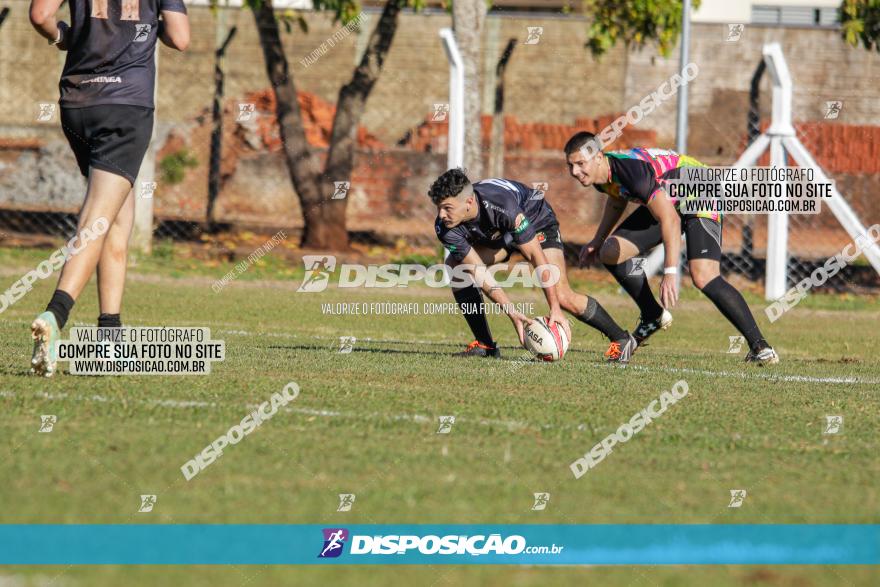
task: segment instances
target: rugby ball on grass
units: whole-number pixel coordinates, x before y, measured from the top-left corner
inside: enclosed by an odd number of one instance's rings
[[[537,317],[525,330],[525,348],[542,360],[552,362],[561,360],[567,351],[570,343],[564,329],[557,324],[551,323],[544,317]]]

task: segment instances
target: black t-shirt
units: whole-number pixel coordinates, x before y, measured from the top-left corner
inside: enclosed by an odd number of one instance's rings
[[[546,229],[558,223],[553,210],[540,191],[530,188],[519,182],[505,179],[488,179],[472,184],[478,205],[478,216],[472,221],[464,222],[453,228],[446,228],[438,216],[435,222],[435,228],[438,238],[454,259],[460,262],[471,249],[473,244],[478,244],[496,249],[505,247],[505,234],[512,243],[517,245],[527,243],[536,236],[536,232]]]
[[[183,0],[69,0],[71,19],[67,41],[68,53],[59,85],[61,107],[72,108],[109,104],[154,107],[155,49],[158,37],[159,16],[162,10],[187,14]]]

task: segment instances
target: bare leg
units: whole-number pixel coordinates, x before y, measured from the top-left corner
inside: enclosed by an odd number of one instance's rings
[[[107,234],[103,249],[97,267],[99,304],[101,314],[120,314],[126,274],[128,245],[134,221],[134,191],[131,190],[118,213]]]
[[[105,171],[92,168],[90,172],[87,194],[79,216],[77,233],[80,237],[76,244],[81,247],[77,254],[70,256],[63,267],[57,288],[64,291],[76,300],[93,274],[101,257],[107,234],[94,233],[94,238],[82,246],[81,236],[83,228],[91,228],[99,219],[104,218],[111,227],[132,187],[128,180],[121,176]]]

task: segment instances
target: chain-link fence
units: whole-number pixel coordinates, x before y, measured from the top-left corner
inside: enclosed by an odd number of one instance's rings
[[[153,220],[148,228],[154,239],[201,239],[211,232],[247,229],[269,234],[282,228],[295,239],[303,228],[302,210],[286,164],[275,115],[276,105],[252,12],[244,7],[211,11],[205,6],[191,6],[192,42],[187,52],[159,51],[155,136],[134,192],[137,198],[152,200]],[[575,130],[601,130],[675,69],[676,56],[656,62],[617,47],[598,62],[583,48],[588,22],[583,16],[521,13],[491,14],[486,23],[483,100],[484,176],[497,173],[542,188],[560,218],[567,243],[585,243],[593,234],[602,211],[601,199],[583,191],[569,176],[560,149]],[[452,22],[444,11],[400,14],[394,40],[357,130],[355,164],[351,178],[323,178],[347,202],[346,225],[352,236],[377,242],[435,246],[433,207],[425,194],[432,180],[445,170],[448,103],[448,64],[437,33]],[[27,0],[7,0],[12,12],[0,29],[0,244],[37,244],[71,233],[86,187],[60,129],[56,87],[64,55],[43,44],[27,23]],[[294,82],[306,138],[321,160],[326,156],[339,89],[349,81],[379,17],[380,8],[366,10],[355,26],[344,26],[325,13],[305,12],[308,32],[280,25],[282,42]],[[763,38],[744,39],[736,49],[744,57],[720,64],[719,51],[730,51],[724,26],[694,25],[694,61],[708,64],[692,89],[690,154],[711,165],[730,165],[745,147],[750,83]],[[868,129],[874,115],[867,96],[846,97],[840,120],[828,120],[822,113],[795,109],[800,138],[834,179],[866,226],[880,221],[880,208],[868,197],[880,186],[876,132],[867,129],[847,146],[835,134],[842,128]],[[794,282],[852,241],[829,212],[790,218],[790,281]],[[725,222],[723,269],[754,281],[763,279],[767,237],[766,216],[729,216]],[[626,131],[611,148],[669,146],[668,122],[674,111],[673,100]],[[837,290],[877,284],[876,274],[861,267],[849,268],[827,283]],[[815,103],[825,99],[820,80],[799,76],[800,59],[791,58],[797,95],[813,93]],[[765,83],[751,120],[755,129],[766,123],[769,90]],[[868,155],[842,166],[840,149],[869,144]],[[855,78],[865,57],[853,52],[847,71],[836,76]],[[837,35],[834,31],[804,31],[791,44],[798,48],[815,35]],[[497,65],[512,39],[516,39],[500,85]],[[816,59],[839,62],[843,47]],[[504,120],[503,132],[493,141],[493,120]],[[502,110],[495,110],[498,87],[505,91]]]

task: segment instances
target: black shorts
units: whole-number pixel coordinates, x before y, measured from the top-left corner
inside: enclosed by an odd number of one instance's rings
[[[101,105],[81,108],[61,108],[61,120],[64,133],[74,153],[81,172],[84,176],[88,177],[90,167],[110,172],[125,177],[133,186],[152,136],[154,109],[145,107],[128,105]]]
[[[681,220],[682,232],[686,237],[687,259],[708,259],[720,261],[721,257],[722,231],[722,222],[689,214],[680,216]],[[641,255],[663,242],[660,224],[647,207],[641,206],[626,218],[612,235],[628,240],[637,246]]]
[[[558,223],[554,223],[540,230],[536,230],[536,237],[542,249],[548,249],[552,248],[564,250],[564,245]],[[518,249],[511,233],[506,233],[503,237],[503,248],[510,253]]]

